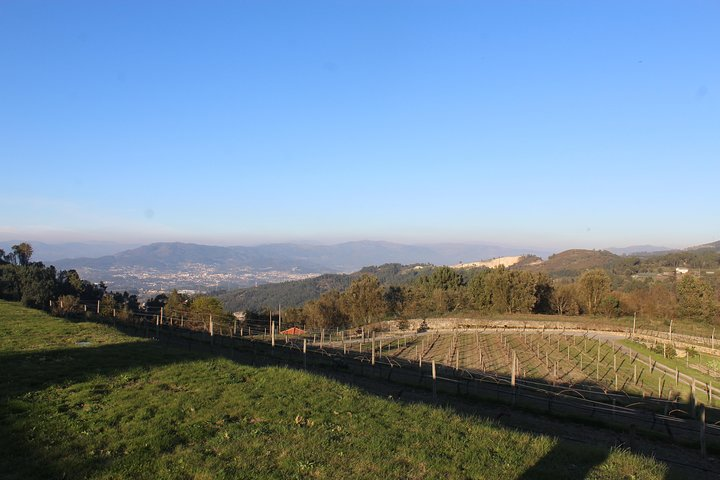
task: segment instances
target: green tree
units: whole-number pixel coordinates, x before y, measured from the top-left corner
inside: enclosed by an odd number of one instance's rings
[[[535,303],[532,310],[535,313],[552,313],[553,309],[552,304],[552,300],[554,288],[552,280],[546,273],[537,273],[535,276]]]
[[[308,326],[313,327],[327,328],[332,327],[341,327],[347,325],[348,317],[343,307],[343,299],[340,293],[335,290],[331,290],[322,294],[317,300],[306,303],[303,309],[306,314]]]
[[[34,263],[22,267],[18,269],[18,274],[20,283],[21,301],[25,306],[42,309],[49,308],[49,301],[55,297],[56,283],[56,277],[55,270],[52,266],[47,268],[41,263]]]
[[[20,279],[19,281],[18,269],[15,265],[9,264],[2,264],[0,267],[0,298],[7,300],[16,301],[20,300],[21,296]]]
[[[357,325],[366,324],[378,319],[385,315],[386,309],[383,289],[377,277],[364,273],[361,277],[351,283],[347,290],[342,294],[342,298],[346,313],[350,316],[353,325]]]
[[[594,269],[586,271],[582,274],[578,281],[578,293],[584,304],[587,308],[587,313],[591,314],[595,314],[602,299],[609,294],[611,285],[611,279],[607,272],[601,269]]]
[[[579,306],[576,298],[577,294],[575,284],[569,283],[562,283],[554,287],[551,302],[552,308],[554,312],[560,315],[577,315],[579,312]]]
[[[33,247],[28,243],[24,242],[17,245],[12,246],[14,257],[17,263],[22,266],[27,266],[30,262],[33,252]]]
[[[111,294],[105,294],[100,301],[100,316],[108,318],[113,317],[113,314],[116,313],[117,307],[114,296]]]
[[[706,321],[710,321],[714,319],[717,313],[717,303],[714,290],[711,285],[702,279],[686,273],[677,283],[676,287],[678,306],[678,315],[685,318],[696,318]]]
[[[468,294],[474,307],[480,310],[488,310],[492,305],[492,300],[489,287],[487,281],[487,276],[493,274],[490,269],[485,269],[473,277],[468,284]]]
[[[524,271],[508,271],[509,281],[510,285],[509,294],[507,301],[509,313],[530,313],[534,308],[537,301],[536,294],[536,283],[537,277],[532,272]]]
[[[180,294],[176,289],[174,289],[167,298],[164,308],[164,316],[170,318],[180,318],[189,313],[189,299],[187,295]]]
[[[398,286],[390,286],[387,290],[384,295],[384,299],[387,307],[387,311],[389,315],[393,316],[397,316],[401,314],[404,308],[405,298],[405,293],[402,287]]]
[[[211,315],[216,318],[222,317],[224,313],[223,307],[221,302],[218,298],[205,295],[201,295],[193,298],[190,305],[190,311],[196,318],[209,319],[210,314]]]
[[[439,289],[444,290],[457,289],[464,285],[464,279],[456,270],[446,266],[435,268],[430,276],[422,277],[418,280],[419,284],[431,290]]]
[[[53,314],[63,316],[75,316],[80,314],[83,310],[78,297],[70,295],[62,295],[54,302],[53,309]]]

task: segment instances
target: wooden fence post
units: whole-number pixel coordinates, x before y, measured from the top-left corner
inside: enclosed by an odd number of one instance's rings
[[[307,339],[303,338],[303,357],[304,369],[307,369]]]
[[[274,347],[275,345],[275,322],[273,321],[271,321],[271,346]],[[322,344],[321,347],[322,349]]]
[[[713,327],[713,329],[711,339],[711,349],[715,350],[714,349],[714,339],[715,327]]]
[[[706,447],[706,434],[705,411],[705,405],[700,405],[699,410],[700,432],[700,444],[701,454],[702,458],[706,458],[707,454]]]
[[[436,375],[436,367],[435,360],[432,360],[432,368],[433,388],[433,396],[434,400],[437,396],[436,383],[437,376]]]
[[[210,314],[209,323],[209,327],[210,341],[211,345],[214,344],[214,326],[212,316],[212,314]]]
[[[712,406],[712,393],[713,395],[712,388],[712,384],[711,382],[707,384],[708,390],[708,404],[711,408]]]
[[[512,354],[511,375],[511,386],[515,388],[516,382],[516,371],[517,359],[515,351],[513,350]]]
[[[690,406],[689,404],[690,411],[690,416],[694,418],[696,415],[696,397],[695,399],[696,391],[695,384],[695,380],[694,377],[691,386]]]
[[[97,308],[96,312],[99,316],[100,312],[100,300],[98,300],[97,303]]]

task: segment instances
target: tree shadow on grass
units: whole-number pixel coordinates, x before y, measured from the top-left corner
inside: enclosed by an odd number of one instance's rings
[[[209,337],[201,335],[191,341],[175,337],[163,336],[165,343],[134,341],[125,343],[7,354],[0,355],[0,392],[0,473],[1,478],[59,478],[67,476],[68,460],[55,458],[51,450],[37,450],[38,441],[27,427],[32,424],[24,410],[22,399],[25,395],[54,386],[86,381],[97,376],[110,376],[138,368],[153,368],[182,362],[206,359],[221,356],[231,358],[238,363],[257,367],[283,365],[292,368],[303,369],[302,354],[296,351],[281,360],[267,355],[268,346],[259,342],[241,342],[242,349],[210,346]],[[426,390],[398,385],[376,378],[369,378],[346,372],[326,363],[310,365],[311,371],[337,381],[353,385],[368,393],[385,398],[391,397],[409,403],[441,404],[463,415],[485,420],[489,419],[506,426],[536,434],[554,434],[540,425],[518,425],[518,419],[523,415],[512,412],[505,406],[486,407],[451,396],[434,397]],[[577,445],[561,440],[554,445],[550,452],[528,469],[520,478],[524,479],[539,478],[583,478],[595,467],[607,461],[612,445]],[[82,458],[75,460],[82,471],[102,470],[102,460]],[[684,478],[682,474],[676,475],[672,472],[670,477]],[[565,471],[558,471],[558,465],[565,465]]]
[[[42,419],[34,418],[33,399],[27,395],[56,386],[63,386],[90,380],[96,377],[112,376],[139,368],[146,369],[188,361],[209,358],[210,354],[195,351],[191,356],[179,348],[163,348],[155,343],[134,341],[125,343],[26,352],[0,355],[0,457],[0,479],[53,478],[73,478],[73,465],[83,472],[95,465],[100,469],[102,464],[109,460],[98,458],[82,458],[76,453],[77,458],[58,458],[58,450],[44,445],[45,439],[37,437],[36,426]]]
[[[572,448],[562,442],[557,442],[550,451],[520,476],[517,480],[555,480],[564,478],[571,479],[584,479],[594,467],[603,464],[608,458],[610,452],[607,448],[577,449]]]

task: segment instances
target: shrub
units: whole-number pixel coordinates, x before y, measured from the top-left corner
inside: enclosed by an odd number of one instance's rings
[[[76,316],[82,312],[83,308],[80,303],[79,298],[71,295],[63,295],[57,299],[57,301],[53,302],[53,314],[61,316]]]

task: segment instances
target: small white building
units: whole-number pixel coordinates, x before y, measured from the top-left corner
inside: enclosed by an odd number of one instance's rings
[[[680,267],[676,267],[676,274],[685,274],[689,272],[689,270],[688,268]]]

